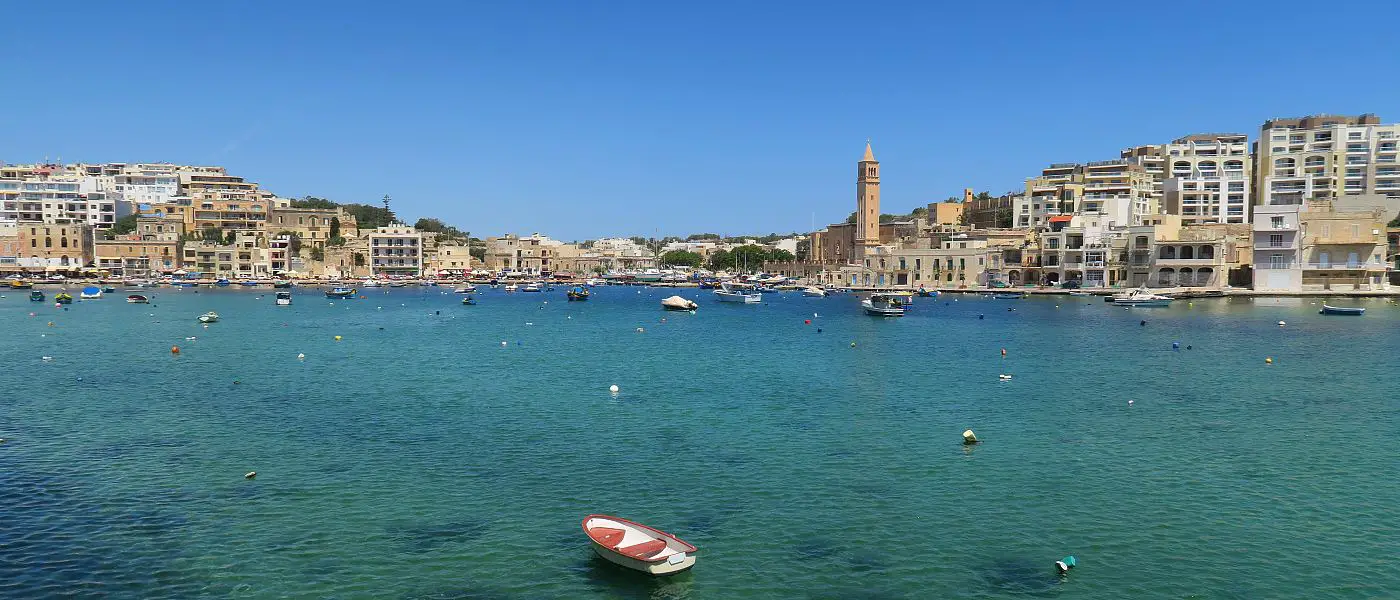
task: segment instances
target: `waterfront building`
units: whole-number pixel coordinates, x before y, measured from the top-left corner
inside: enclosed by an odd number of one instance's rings
[[[3,174],[12,176],[0,178],[0,221],[25,222],[37,222],[53,224],[84,223],[94,228],[103,229],[110,227],[118,217],[127,213],[113,200],[108,198],[96,178],[70,175],[60,165],[38,165],[22,169],[16,168],[6,169]]]
[[[857,259],[864,256],[867,250],[880,245],[880,193],[879,162],[874,158],[871,146],[868,140],[862,159],[858,163],[857,186],[857,204],[854,245]]]
[[[1169,172],[1164,184],[1164,210],[1165,214],[1180,215],[1184,226],[1214,223],[1249,224],[1251,164],[1246,135],[1234,133],[1208,133],[1185,136],[1163,146]]]
[[[1397,160],[1400,141],[1400,124],[1382,124],[1376,114],[1364,114],[1359,116],[1317,115],[1299,118],[1272,119],[1264,122],[1256,147],[1256,204],[1297,204],[1314,199],[1335,199],[1348,195],[1376,194],[1400,198],[1400,164]]]
[[[211,277],[234,278],[265,278],[271,276],[271,265],[268,241],[264,233],[256,231],[235,231],[233,243],[206,241],[187,241],[182,246],[182,268]]]
[[[472,269],[472,258],[470,254],[470,247],[466,241],[454,241],[452,242],[441,242],[434,245],[428,250],[425,260],[425,272],[430,275],[449,275],[458,276],[469,274]]]
[[[1300,291],[1349,290],[1377,291],[1389,289],[1386,254],[1386,229],[1383,210],[1339,211],[1331,200],[1314,200],[1301,204],[1269,204],[1255,207],[1254,244],[1255,289],[1261,291],[1294,292]]]
[[[825,265],[833,265],[858,264],[861,259],[860,249],[857,239],[858,224],[853,223],[839,223],[828,225],[824,230],[812,234],[809,261]],[[900,239],[917,237],[922,229],[926,228],[922,219],[880,223],[878,237],[881,245],[890,244]]]
[[[1279,292],[1302,291],[1302,269],[1299,257],[1299,250],[1301,246],[1301,226],[1300,222],[1301,204],[1268,204],[1255,206],[1253,212],[1254,277],[1253,288],[1258,291],[1272,291]]]
[[[987,270],[1002,271],[1002,252],[988,247],[985,239],[953,239],[932,247],[879,246],[872,249],[860,265],[846,266],[841,270],[842,280],[831,279],[828,283],[862,287],[928,287],[964,288],[987,285]]]
[[[27,271],[64,272],[76,271],[89,267],[93,261],[91,228],[85,223],[56,224],[28,222],[16,224],[19,246],[18,266]]]
[[[1106,287],[1122,283],[1127,277],[1122,258],[1127,228],[1117,226],[1105,215],[1094,214],[1090,215],[1058,215],[1050,217],[1048,228],[1039,235],[1039,282],[1049,285],[1072,281],[1086,287]]]
[[[115,276],[138,277],[149,277],[172,272],[179,268],[181,243],[175,239],[144,239],[138,235],[129,235],[110,240],[100,239],[94,241],[94,267]]]
[[[487,268],[493,271],[512,271],[536,275],[553,270],[554,249],[558,244],[546,237],[535,234],[524,238],[512,233],[501,237],[488,237],[486,241],[485,262]]]
[[[279,207],[274,205],[269,209],[266,229],[271,233],[278,234],[289,233],[297,236],[304,248],[324,248],[331,239],[336,236],[347,238],[357,236],[358,224],[354,216],[340,207],[327,209]]]
[[[372,276],[408,276],[417,277],[422,275],[422,235],[410,226],[400,223],[395,223],[379,228],[368,234],[370,254],[369,265]]]
[[[1019,224],[1014,220],[1017,206],[1024,194],[1020,190],[994,197],[990,196],[975,196],[964,202],[965,221],[968,225],[979,229],[1008,228],[1015,226],[1024,227],[1030,227],[1030,222]]]
[[[271,202],[273,195],[260,190],[256,183],[247,182],[241,177],[232,176],[222,172],[182,171],[179,175],[179,196],[170,203],[186,209],[177,211],[185,220],[188,231],[202,231],[208,229],[231,230],[265,230]]]
[[[1138,226],[1131,227],[1128,234],[1128,284],[1132,286],[1169,287],[1198,287],[1219,288],[1229,285],[1246,283],[1253,256],[1250,224],[1234,224],[1183,225],[1184,219],[1177,215],[1159,215]]]

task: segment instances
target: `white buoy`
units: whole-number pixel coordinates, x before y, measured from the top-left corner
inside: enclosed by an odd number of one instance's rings
[[[641,327],[639,327],[635,330],[639,333],[644,333],[645,331],[645,329]]]
[[[245,479],[253,479],[257,476],[257,472],[255,471],[251,471],[246,474],[245,475]]]
[[[502,341],[501,344],[501,346],[508,346],[508,342],[506,341]]]
[[[1004,381],[1006,380],[1010,380],[1012,379],[1012,375],[1008,374],[999,374],[999,379]]]
[[[972,430],[968,429],[962,433],[963,443],[965,445],[970,445],[979,443],[979,441]]]
[[[1281,320],[1277,322],[1278,326],[1282,327],[1286,325],[1286,322]]]
[[[305,355],[304,353],[300,353],[297,355],[297,359],[299,360],[303,360],[305,359]]]
[[[620,389],[617,385],[614,384],[609,387],[609,391],[614,394],[618,393]]]
[[[46,361],[50,361],[54,358],[51,356],[43,356],[42,355],[41,360]]]
[[[1134,400],[1129,400],[1128,403],[1129,407],[1130,406],[1134,404]]]
[[[534,325],[533,322],[526,322],[525,325],[528,326],[532,326]]]

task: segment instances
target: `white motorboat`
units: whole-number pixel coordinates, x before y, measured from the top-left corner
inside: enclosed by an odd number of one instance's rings
[[[520,292],[542,292],[542,286],[538,283],[531,282],[520,288]]]
[[[731,282],[726,282],[713,292],[719,301],[724,302],[747,303],[760,303],[763,295],[754,291],[754,287],[746,284],[739,284]]]
[[[290,292],[282,291],[276,292],[275,304],[281,306],[290,305],[292,302],[292,296]]]
[[[377,287],[381,287],[384,285],[379,281],[371,278],[363,281],[360,287],[366,288]]]
[[[599,278],[591,278],[586,280],[585,284],[590,287],[593,287],[607,285],[607,281],[603,279]]]
[[[518,286],[513,283],[505,285],[503,289],[507,293],[512,293],[518,291]]]
[[[219,319],[219,315],[212,311],[211,311],[197,317],[197,320],[202,323],[208,323],[217,322]]]
[[[678,311],[692,311],[698,309],[698,304],[691,300],[686,299],[680,296],[671,296],[661,301],[661,305],[667,310]]]
[[[468,294],[476,292],[476,286],[472,284],[466,284],[461,286],[456,287],[453,291],[454,294]]]
[[[1167,306],[1172,302],[1173,298],[1169,296],[1155,294],[1151,292],[1144,286],[1125,294],[1120,294],[1113,297],[1113,303],[1117,305],[1143,307],[1163,307]]]
[[[653,575],[670,575],[690,569],[696,562],[696,547],[666,532],[621,518],[593,513],[583,520],[582,527],[589,538],[595,551],[600,557],[621,566]]]
[[[813,286],[803,289],[802,295],[808,297],[827,297],[827,292],[822,288]]]
[[[898,295],[890,294],[876,293],[861,302],[862,307],[866,313],[873,316],[892,317],[900,317],[905,315],[904,301]]]

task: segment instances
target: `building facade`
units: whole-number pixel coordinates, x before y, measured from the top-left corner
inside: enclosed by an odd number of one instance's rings
[[[1164,185],[1164,213],[1182,216],[1182,224],[1186,226],[1213,223],[1249,224],[1249,209],[1251,202],[1251,159],[1248,148],[1247,135],[1231,133],[1217,134],[1192,134],[1173,141],[1164,147],[1169,173]]]
[[[1256,147],[1256,204],[1299,204],[1306,200],[1326,200],[1348,195],[1377,194],[1400,198],[1400,164],[1397,159],[1400,141],[1400,124],[1383,125],[1374,113],[1357,116],[1320,115],[1298,118],[1275,119],[1264,122]]]
[[[369,246],[369,265],[372,276],[408,276],[417,277],[423,274],[422,234],[410,226],[400,223],[395,223],[388,226],[379,228],[368,234]]]

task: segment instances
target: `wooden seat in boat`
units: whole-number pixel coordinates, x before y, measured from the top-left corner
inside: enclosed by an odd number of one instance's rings
[[[625,531],[620,529],[603,527],[594,527],[588,531],[589,536],[601,545],[608,548],[614,548],[617,544],[621,542],[625,535]]]
[[[663,540],[653,540],[621,548],[616,548],[617,552],[630,557],[640,559],[645,559],[663,550],[667,547],[667,543]]]

